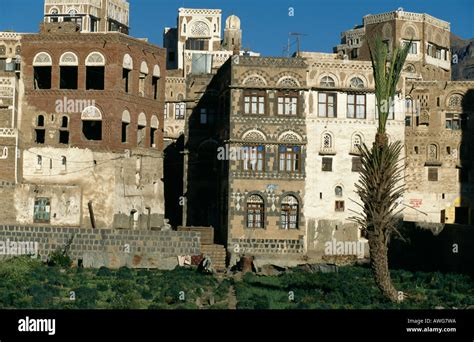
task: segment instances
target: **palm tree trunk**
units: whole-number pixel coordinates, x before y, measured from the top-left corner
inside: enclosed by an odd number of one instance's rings
[[[393,302],[398,302],[398,292],[395,288],[392,283],[388,266],[388,249],[384,240],[383,234],[376,235],[373,233],[369,233],[369,237],[370,261],[371,265],[374,275],[376,284],[381,291],[384,296]]]

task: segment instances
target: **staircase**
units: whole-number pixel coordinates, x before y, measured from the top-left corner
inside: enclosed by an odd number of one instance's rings
[[[224,271],[226,268],[226,250],[223,245],[209,244],[205,244],[207,245],[201,245],[201,253],[204,255],[208,255],[211,259],[212,263],[212,267],[217,271]]]

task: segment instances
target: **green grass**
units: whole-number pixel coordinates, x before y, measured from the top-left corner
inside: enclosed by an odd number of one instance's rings
[[[404,292],[408,297],[400,304],[388,302],[381,295],[373,280],[371,271],[367,267],[341,267],[338,273],[309,273],[296,269],[291,273],[286,273],[279,276],[266,277],[248,274],[244,277],[242,282],[236,283],[236,293],[238,300],[237,308],[246,309],[266,308],[271,309],[392,309],[432,309],[437,306],[463,308],[474,304],[474,282],[470,277],[456,274],[427,273],[419,272],[413,273],[401,270],[392,270],[391,275],[397,289]]]
[[[229,288],[233,285],[237,295],[237,309],[370,309],[375,308],[406,309],[431,309],[437,306],[462,309],[474,305],[474,282],[472,278],[463,275],[419,272],[409,272],[401,270],[392,270],[391,274],[395,287],[409,296],[401,305],[387,302],[381,295],[374,283],[370,269],[362,267],[341,267],[338,273],[309,273],[296,269],[278,276],[259,276],[252,274],[245,275],[241,281],[226,279],[219,281],[213,276],[199,274],[195,268],[177,268],[171,271],[129,269],[124,267],[117,270],[101,269],[80,269],[74,268],[64,269],[54,266],[47,266],[37,260],[26,257],[22,257],[0,262],[0,309],[23,308],[48,309],[196,309],[202,304],[205,309],[227,309]]]

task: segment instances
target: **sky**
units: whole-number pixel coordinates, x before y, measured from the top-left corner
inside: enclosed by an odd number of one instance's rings
[[[223,10],[223,22],[231,13],[240,17],[243,31],[243,47],[267,56],[282,56],[288,41],[288,32],[305,33],[301,38],[301,51],[332,52],[332,48],[340,42],[340,33],[361,23],[364,15],[381,13],[395,10],[401,7],[406,11],[426,13],[451,23],[451,31],[462,38],[474,38],[474,0],[304,0],[130,0],[130,35],[140,38],[147,37],[150,42],[163,46],[162,34],[164,27],[176,27],[177,9],[181,7],[198,8],[218,8]],[[43,15],[43,0],[0,0],[0,31],[11,30],[22,32],[37,32]],[[295,16],[289,16],[291,6]],[[291,51],[295,49],[294,39]]]

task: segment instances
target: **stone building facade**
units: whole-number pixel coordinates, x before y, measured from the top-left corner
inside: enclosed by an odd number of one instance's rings
[[[408,78],[415,79],[446,81],[451,79],[450,23],[433,17],[427,14],[408,12],[401,9],[391,12],[363,16],[363,25],[357,25],[352,29],[342,33],[341,43],[335,47],[334,51],[349,59],[370,61],[369,42],[373,42],[377,35],[389,46],[389,50],[393,50],[395,46],[412,41],[412,45],[405,66]]]
[[[45,0],[44,7],[44,22],[49,23],[60,23],[71,22],[77,25],[79,31],[86,32],[111,32],[116,31],[128,34],[129,30],[129,3],[125,0]]]
[[[456,223],[466,224],[473,223],[474,217],[473,213],[474,205],[472,201],[474,189],[472,185],[474,177],[471,167],[472,160],[474,160],[472,134],[473,130],[472,121],[473,110],[472,99],[474,88],[474,81],[450,81],[446,82],[432,81],[408,81],[405,88],[406,108],[406,128],[405,132],[407,188],[405,199],[406,208],[404,214],[405,220],[419,222]]]
[[[374,81],[371,62],[361,61],[346,61],[336,54],[309,53],[301,52],[301,56],[306,58],[308,65],[308,88],[305,94],[306,106],[305,117],[308,138],[305,191],[305,209],[307,241],[308,252],[324,253],[325,243],[335,239],[339,241],[367,241],[361,237],[359,229],[350,218],[360,211],[359,201],[355,186],[359,179],[360,161],[358,146],[364,143],[369,146],[373,143],[378,125]],[[404,102],[399,100],[395,102],[387,124],[387,133],[391,142],[404,140]]]
[[[26,34],[22,36],[22,62],[19,83],[17,127],[19,135],[18,181],[10,192],[9,213],[2,222],[30,225],[72,226],[76,227],[149,229],[162,226],[164,217],[163,172],[163,120],[165,64],[165,50],[137,39],[118,33],[79,33],[73,23],[48,23],[43,25],[40,34]]]

